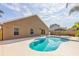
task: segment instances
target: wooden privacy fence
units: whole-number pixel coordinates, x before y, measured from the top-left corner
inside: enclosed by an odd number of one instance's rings
[[[73,30],[72,32],[66,31],[51,31],[50,34],[53,35],[57,35],[62,36],[60,35],[71,36],[75,36],[75,32]]]

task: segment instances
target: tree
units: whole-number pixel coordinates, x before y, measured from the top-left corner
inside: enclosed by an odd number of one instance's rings
[[[69,4],[70,3],[66,3],[66,8],[68,8]]]
[[[74,6],[70,11],[69,14],[70,15],[74,12],[79,12],[79,5]]]
[[[75,31],[75,36],[78,36],[79,38],[79,23],[75,23],[73,27],[70,29],[74,29]]]
[[[77,30],[75,32],[75,36],[78,36],[79,38],[79,23],[76,23],[71,29]],[[77,5],[72,8],[71,9],[69,12],[69,16],[70,15],[74,12],[79,12],[79,5]],[[66,8],[68,8],[68,5],[70,4],[66,4]]]
[[[69,12],[69,16],[70,15],[74,12],[79,12],[79,5],[77,5],[72,8],[71,9]],[[69,4],[70,3],[66,3],[66,8],[68,8]]]

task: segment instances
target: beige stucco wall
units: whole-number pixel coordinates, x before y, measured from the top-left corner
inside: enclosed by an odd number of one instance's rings
[[[33,28],[34,30],[34,35],[33,36],[41,35],[41,31],[40,28],[43,29],[45,29],[45,34],[48,34],[49,31],[46,25],[41,21],[39,17],[35,15],[36,16],[32,16],[30,17],[24,18],[17,20],[9,22],[3,24],[3,38],[4,40],[16,38],[23,37],[31,36],[30,33],[30,29]],[[17,27],[20,29],[20,35],[16,36],[14,36],[14,28]]]

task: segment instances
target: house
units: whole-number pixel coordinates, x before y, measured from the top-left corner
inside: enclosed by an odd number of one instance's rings
[[[61,27],[59,26],[61,25],[56,24],[52,24],[51,26],[50,24],[50,31],[53,31]]]
[[[0,25],[0,40],[6,40],[11,39],[22,38],[32,36],[46,35],[50,34],[49,33],[49,29],[48,28],[43,22],[37,15],[32,15],[34,16],[26,17],[22,18],[13,20],[12,21],[8,21],[1,24]],[[5,19],[5,21],[6,21],[6,20]]]
[[[52,24],[50,27],[50,34],[53,35],[59,35],[64,34],[64,33],[66,30],[66,28],[59,26],[61,25],[56,24]]]
[[[55,31],[66,31],[66,29],[64,28],[57,28],[59,29],[55,29]]]

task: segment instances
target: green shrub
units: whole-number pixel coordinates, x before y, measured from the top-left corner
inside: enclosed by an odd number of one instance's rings
[[[79,31],[78,29],[75,33],[76,34],[74,35],[79,37]]]

